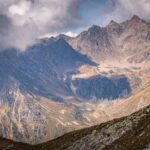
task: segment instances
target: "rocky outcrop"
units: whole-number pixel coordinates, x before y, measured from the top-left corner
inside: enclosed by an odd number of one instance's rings
[[[118,149],[122,150],[127,149],[145,149],[149,146],[150,142],[149,137],[150,139],[150,128],[149,124],[150,118],[150,107],[147,107],[136,113],[130,116],[116,120],[111,121],[102,125],[83,130],[79,131],[76,133],[72,133],[74,137],[79,137],[75,141],[71,143],[67,142],[68,143],[66,147],[64,145],[64,149],[73,150],[81,149],[84,150],[96,149],[103,150],[107,150],[107,149],[111,150]]]

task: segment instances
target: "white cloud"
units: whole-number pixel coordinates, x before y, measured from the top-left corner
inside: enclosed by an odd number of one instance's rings
[[[51,0],[19,0],[21,1],[15,0],[0,0],[0,13],[8,19],[10,20],[9,30],[5,30],[5,34],[1,35],[1,32],[0,35],[0,45],[11,46],[12,46],[16,47],[20,49],[24,49],[33,42],[34,39],[39,36],[50,32],[51,33],[58,32],[57,30],[69,29],[71,27],[80,25],[81,21],[79,18],[77,10],[80,4],[83,0]]]
[[[49,33],[42,35],[36,38],[38,39],[42,39],[47,38],[56,37],[60,34],[56,33]]]
[[[133,0],[108,0],[108,3],[105,3],[108,5],[108,9],[111,9],[105,14],[106,19],[104,21],[105,26],[109,21],[113,19],[114,20],[118,21],[119,22],[126,20],[130,18],[134,15],[138,15],[140,17],[145,20],[150,21],[150,0],[135,0],[137,1]],[[105,10],[106,12],[106,7]]]
[[[30,9],[31,5],[31,2],[29,1],[22,1],[17,4],[14,4],[9,7],[8,9],[10,13],[10,14],[14,15],[18,15],[22,16],[26,14]]]
[[[38,39],[48,38],[55,37],[56,37],[62,33],[53,32],[55,33],[48,33],[38,37]],[[67,32],[61,34],[63,34],[70,37],[76,37],[78,34],[74,32],[69,31]]]
[[[137,0],[135,3],[135,0],[125,0],[127,1],[122,0],[118,0],[120,4],[120,5],[124,6],[124,8],[127,14],[131,16],[131,15],[135,14],[146,20],[150,20],[150,1],[148,0]]]
[[[64,34],[71,36],[76,36],[75,33],[70,32],[72,28],[77,28],[85,23],[80,17],[78,9],[81,4],[87,2],[86,0],[0,0],[0,47],[8,47],[12,46],[16,47],[20,49],[24,49],[34,41],[34,39],[38,37],[47,33],[53,34],[54,33],[70,31]],[[109,2],[103,7],[106,12],[102,14],[97,14],[97,18],[101,15],[103,16],[105,24],[112,19],[120,22],[129,18],[135,14],[148,21],[150,21],[150,0],[105,0]],[[102,10],[102,6],[100,7]],[[87,14],[89,13],[91,12],[87,12]]]
[[[76,37],[78,34],[74,32],[69,31],[65,33],[64,34],[71,37]]]

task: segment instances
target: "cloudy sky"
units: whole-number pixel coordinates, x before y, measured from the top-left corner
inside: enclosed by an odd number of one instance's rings
[[[74,36],[81,31],[94,24],[102,26],[106,25],[112,19],[119,22],[123,21],[130,18],[135,14],[149,22],[150,20],[150,0],[0,0],[0,45],[1,49],[8,47],[15,47],[19,49],[25,49],[28,45],[32,44],[34,40],[38,37],[45,35],[55,35],[59,33],[65,33],[68,35]]]

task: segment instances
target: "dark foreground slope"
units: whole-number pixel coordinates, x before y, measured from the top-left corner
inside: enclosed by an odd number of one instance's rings
[[[0,150],[32,150],[33,149],[32,146],[26,144],[14,142],[10,141],[12,140],[7,140],[2,138],[0,140]]]
[[[26,145],[18,143],[13,143],[13,142],[2,139],[0,141],[0,149],[15,150],[28,150],[32,149],[39,150],[80,150],[102,150],[100,149],[107,150],[138,150],[149,149],[150,143],[150,106],[147,107],[127,117],[125,117],[118,119],[113,120],[106,123],[101,124],[101,125],[72,132],[56,139],[52,141],[35,146]]]

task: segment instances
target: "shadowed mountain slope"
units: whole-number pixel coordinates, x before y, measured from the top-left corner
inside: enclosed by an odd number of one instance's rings
[[[51,98],[57,99],[57,93],[62,94],[69,95],[72,91],[64,84],[62,80],[63,76],[63,73],[68,70],[74,70],[79,66],[83,64],[96,65],[94,62],[90,61],[87,57],[80,54],[74,50],[62,39],[59,40],[54,42],[42,42],[31,47],[26,51],[24,53],[20,53],[15,50],[11,50],[5,51],[0,53],[0,67],[1,65],[0,71],[2,72],[1,85],[2,85],[10,79],[8,78],[13,78],[17,80],[20,84],[20,89],[29,93],[32,93]]]

